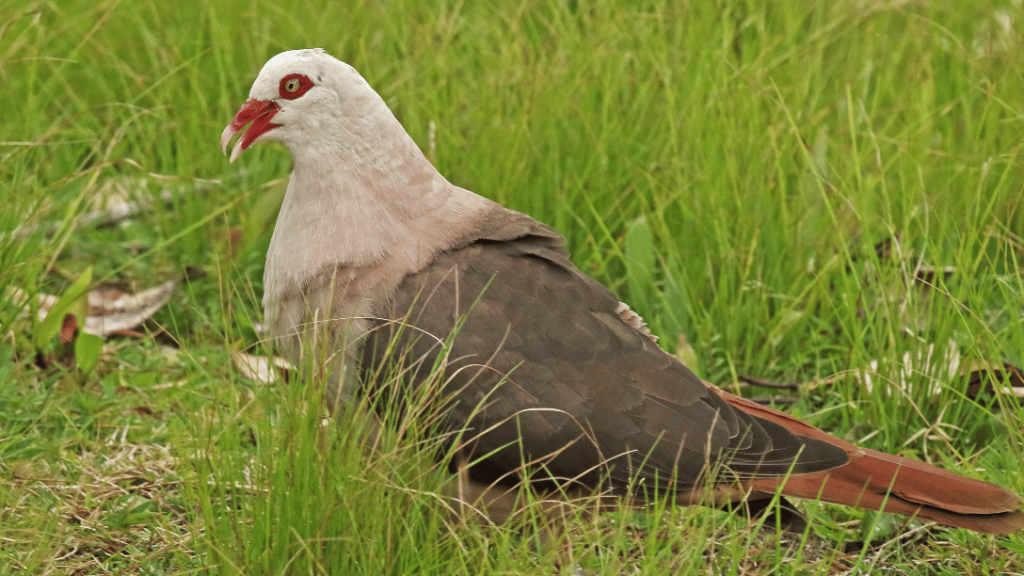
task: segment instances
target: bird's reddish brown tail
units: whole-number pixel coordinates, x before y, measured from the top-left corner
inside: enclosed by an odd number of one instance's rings
[[[846,450],[850,459],[848,464],[825,472],[754,480],[748,486],[755,491],[772,493],[782,484],[781,494],[792,497],[814,499],[833,503],[914,516],[943,524],[986,533],[1009,533],[1024,528],[1024,514],[1021,510],[1022,500],[1013,493],[993,484],[963,477],[922,462],[862,448],[835,437],[783,413],[722,391],[722,397],[733,406],[752,415],[778,424],[796,434],[828,442]]]

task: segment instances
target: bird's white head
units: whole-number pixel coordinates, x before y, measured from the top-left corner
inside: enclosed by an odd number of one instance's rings
[[[252,87],[248,99],[221,135],[221,147],[225,154],[233,136],[248,126],[231,151],[230,162],[236,160],[245,149],[256,142],[277,141],[287,146],[297,160],[303,152],[331,146],[352,147],[372,140],[373,132],[380,133],[379,125],[385,118],[395,122],[386,105],[354,68],[334,58],[321,49],[306,49],[279,53],[264,65]]]

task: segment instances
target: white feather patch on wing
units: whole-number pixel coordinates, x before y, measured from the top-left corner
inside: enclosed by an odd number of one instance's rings
[[[656,343],[659,337],[652,334],[641,316],[631,309],[628,304],[620,301],[616,311],[620,318],[631,327],[648,337],[651,341]]]

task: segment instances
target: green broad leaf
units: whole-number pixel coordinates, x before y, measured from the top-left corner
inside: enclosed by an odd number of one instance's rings
[[[87,292],[92,281],[92,268],[89,267],[77,278],[52,307],[44,320],[36,325],[31,336],[36,349],[42,349],[59,333],[64,318]]]
[[[75,356],[77,365],[83,373],[89,373],[94,367],[98,361],[103,347],[104,339],[99,336],[83,332],[79,332],[75,342]]]
[[[8,382],[12,379],[12,375],[15,371],[17,367],[15,356],[15,351],[13,346],[7,343],[0,345],[0,382]]]
[[[128,382],[130,386],[140,388],[147,388],[153,386],[157,381],[160,375],[158,372],[140,372],[129,377]]]
[[[625,254],[628,283],[628,303],[637,313],[642,315],[651,313],[655,299],[654,271],[656,264],[656,251],[653,234],[649,225],[643,216],[628,223],[625,237],[623,241]]]
[[[118,511],[110,515],[108,519],[108,526],[115,529],[122,530],[127,530],[134,526],[138,526],[151,524],[159,516],[155,503],[147,500],[129,509]]]

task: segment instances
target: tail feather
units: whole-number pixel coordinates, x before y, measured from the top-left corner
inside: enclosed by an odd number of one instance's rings
[[[787,478],[764,478],[751,481],[748,486],[755,491],[772,492],[777,489],[784,495],[907,515],[985,533],[1008,533],[1024,528],[1024,514],[1021,510],[1022,500],[1012,492],[990,483],[963,477],[926,463],[859,447],[847,441],[837,438],[781,412],[722,391],[722,397],[732,405],[752,415],[779,424],[795,434],[828,442],[846,450],[850,460],[847,464],[828,471],[809,474],[792,475]]]

